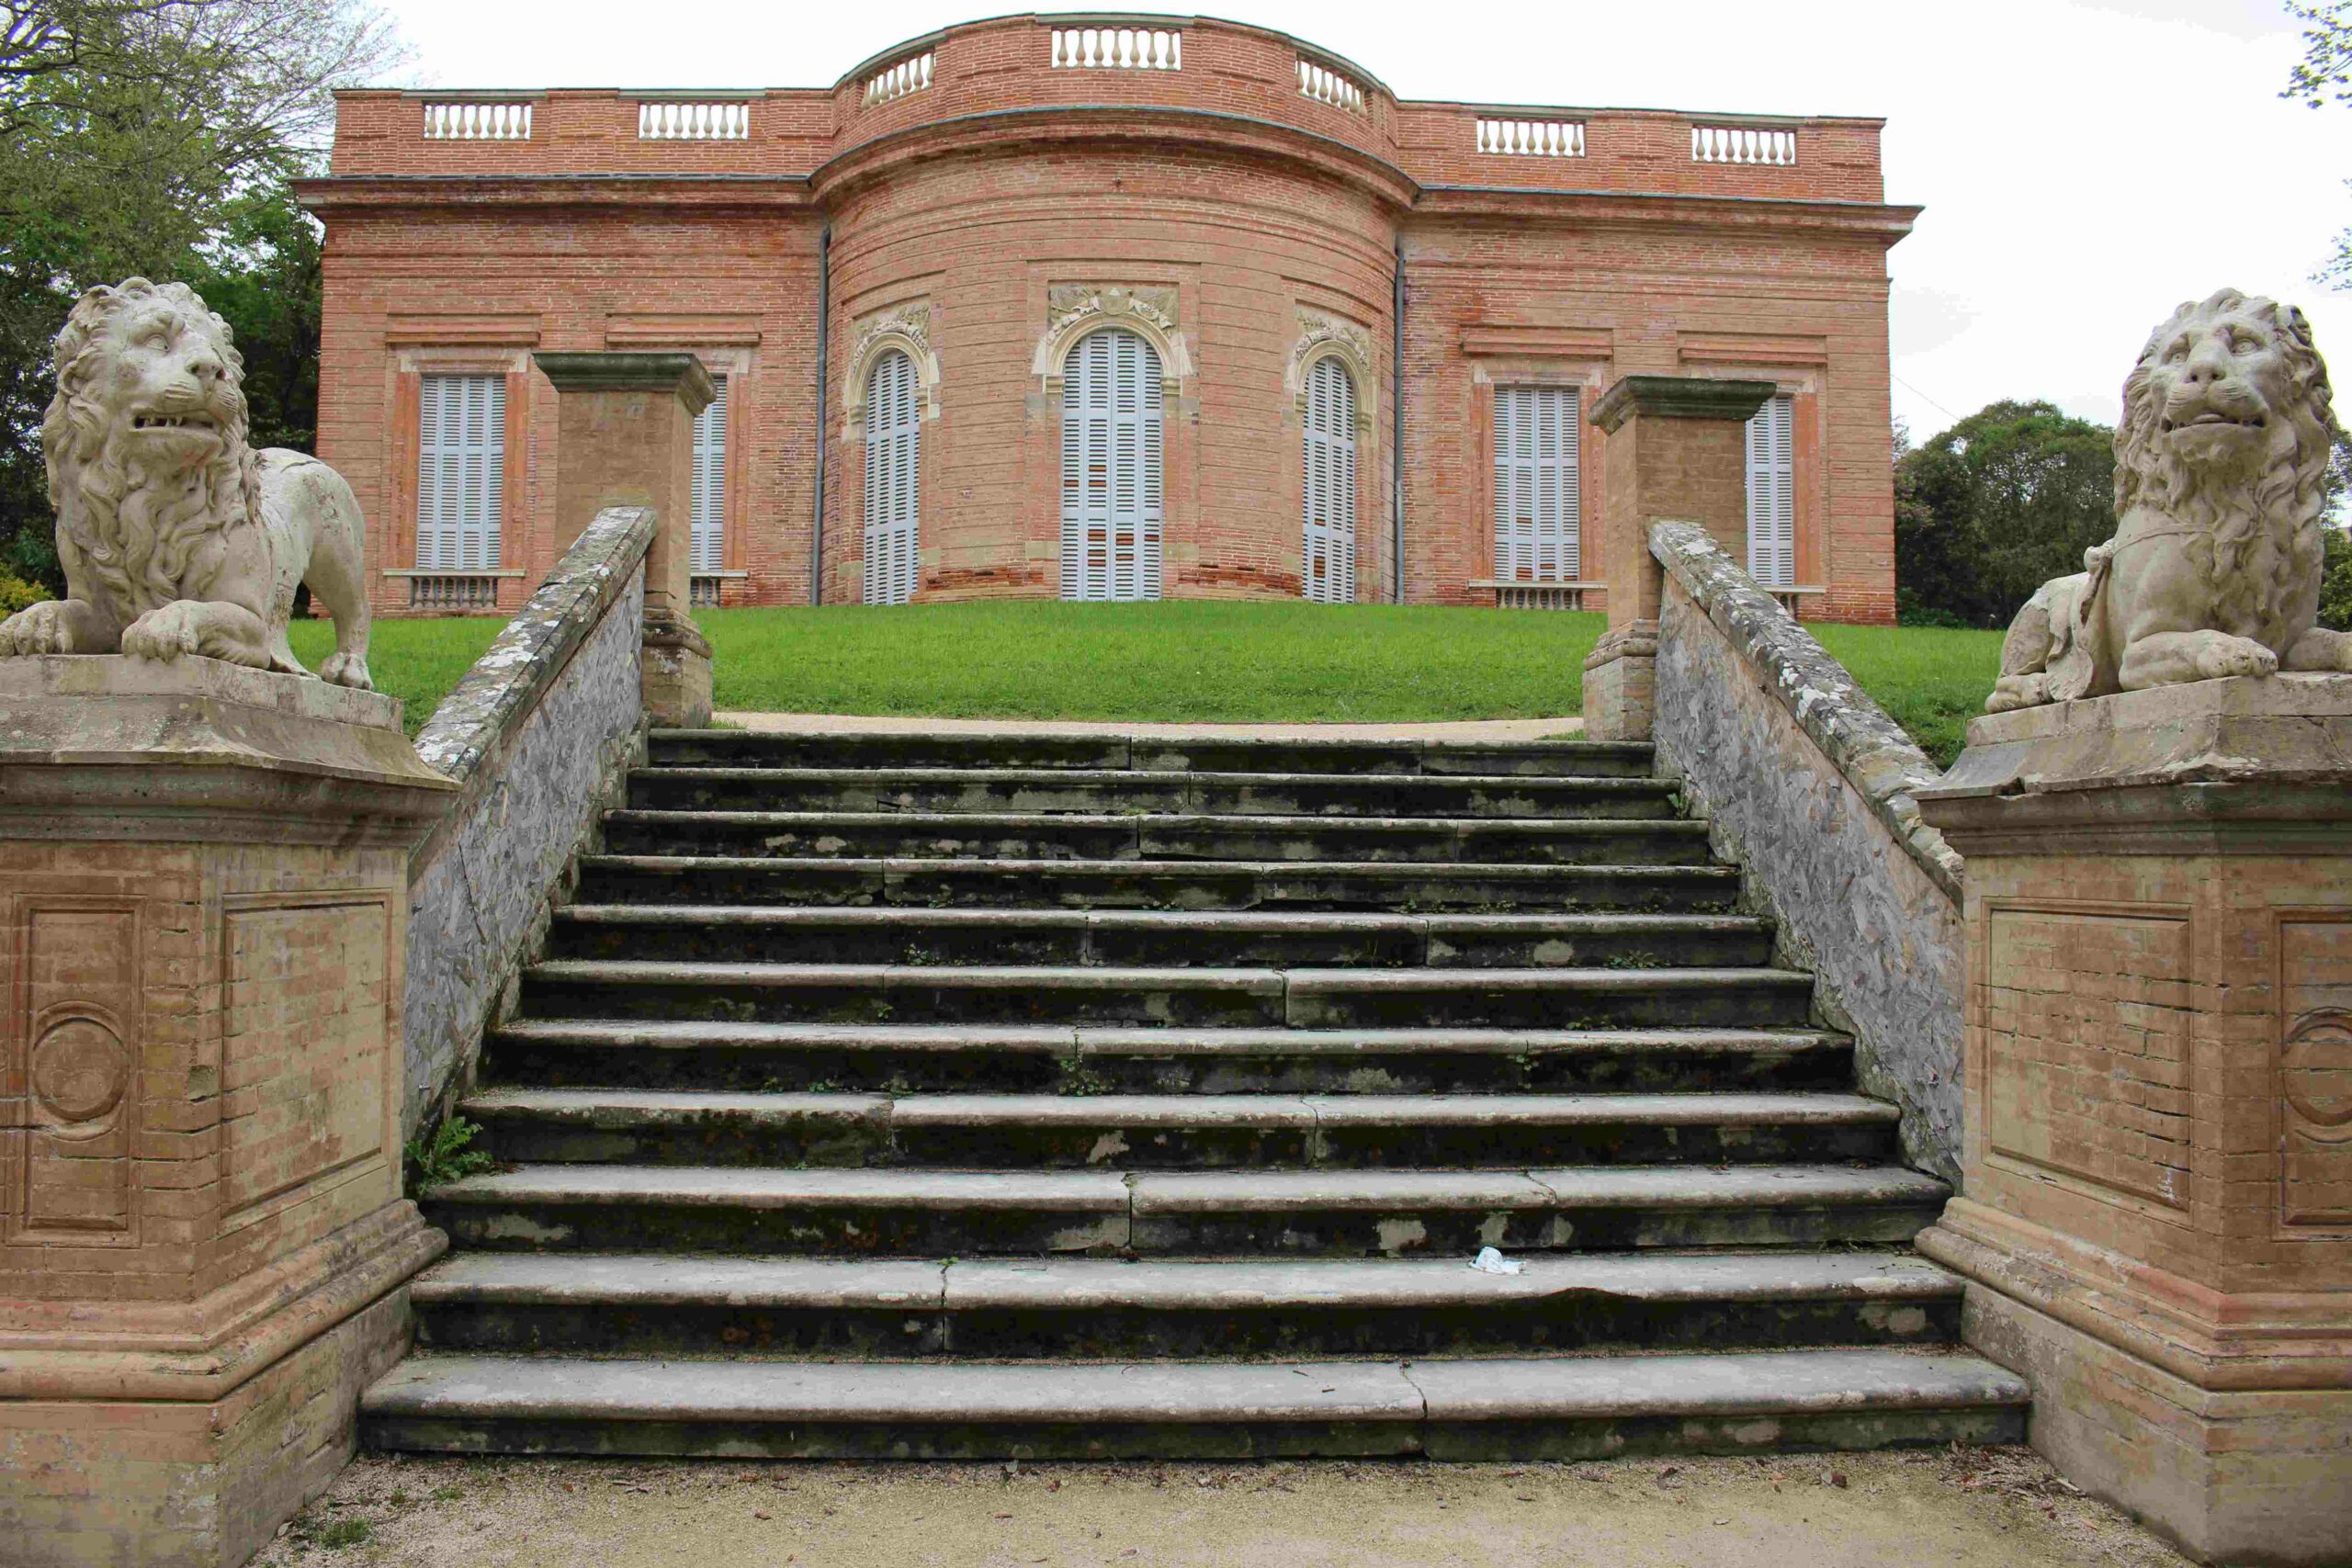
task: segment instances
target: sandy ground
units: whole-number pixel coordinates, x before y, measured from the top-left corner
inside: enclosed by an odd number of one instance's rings
[[[1202,1568],[1355,1568],[1368,1564],[1458,1564],[1494,1568],[2011,1568],[2011,1564],[2178,1568],[2187,1562],[2119,1514],[2074,1492],[2027,1450],[1951,1450],[1903,1453],[1523,1466],[1325,1461],[1253,1464],[836,1465],[362,1458],[255,1562],[269,1568],[393,1564],[429,1568],[902,1568],[906,1565],[1198,1565]]]
[[[1272,739],[1426,739],[1462,742],[1503,742],[1576,738],[1583,728],[1582,716],[1408,724],[1239,724],[1097,721],[997,720],[722,711],[713,716],[721,724],[749,731],[804,734],[892,733],[1012,734],[1067,736],[1110,735],[1160,739],[1240,738]]]

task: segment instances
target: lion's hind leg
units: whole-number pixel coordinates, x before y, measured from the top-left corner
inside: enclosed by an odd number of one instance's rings
[[[2071,604],[2071,595],[2060,592],[2072,580],[2061,579],[2046,584],[2031,596],[2014,619],[2003,642],[2000,674],[1986,703],[1986,711],[1992,715],[2051,702],[2048,671],[2053,656],[2061,649],[2064,605]]]
[[[361,517],[356,496],[334,471],[318,465],[306,478],[317,509],[311,524],[310,559],[301,576],[315,600],[326,607],[336,630],[336,649],[319,666],[318,674],[326,682],[363,690],[374,689],[367,661],[371,619],[361,550]]]
[[[2281,660],[2281,669],[2291,671],[2352,672],[2352,634],[2314,626],[2303,633]]]

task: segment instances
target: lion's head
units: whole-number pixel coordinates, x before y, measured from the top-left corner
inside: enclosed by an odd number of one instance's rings
[[[2335,423],[2327,372],[2301,310],[2225,288],[2201,302],[2186,302],[2152,335],[2124,385],[2123,416],[2115,435],[2115,506],[2119,521],[2137,504],[2158,507],[2202,535],[2191,547],[2214,588],[2224,624],[2252,621],[2256,608],[2316,586],[2323,543],[2318,524]]]
[[[117,287],[92,288],[78,299],[54,345],[59,385],[43,420],[42,437],[50,495],[64,534],[126,619],[180,598],[189,556],[206,536],[243,525],[254,515],[256,470],[247,446],[247,404],[242,389],[243,364],[228,325],[188,287],[132,278]]]

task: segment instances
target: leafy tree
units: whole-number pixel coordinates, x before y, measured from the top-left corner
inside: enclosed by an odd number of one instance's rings
[[[2290,70],[2289,85],[2280,96],[2317,109],[2331,105],[2352,106],[2352,0],[2321,0],[2317,3],[2286,0],[2289,14],[2304,24],[2304,58]],[[2335,289],[2352,288],[2352,227],[2337,235],[2335,254],[2314,275],[2313,280]]]
[[[2112,429],[2067,415],[2048,402],[2005,400],[1992,404],[1898,457],[1895,467],[1895,540],[1899,610],[1911,623],[2004,626],[2036,589],[2051,578],[2080,570],[2084,551],[2113,532]]]
[[[2325,532],[2324,573],[2318,617],[2320,625],[2338,631],[2352,631],[2352,532],[2332,525]]]
[[[193,282],[229,320],[248,359],[261,361],[255,439],[306,446],[314,425],[318,232],[292,204],[288,183],[318,165],[332,124],[334,87],[390,72],[401,58],[387,22],[359,0],[0,0],[0,139],[8,148],[8,175],[0,183],[0,568],[58,584],[37,428],[55,385],[49,346],[76,297],[88,287],[134,275]]]

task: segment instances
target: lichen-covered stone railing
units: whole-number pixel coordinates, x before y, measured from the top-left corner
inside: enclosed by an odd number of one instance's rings
[[[1655,738],[1662,767],[1679,778],[1724,851],[1744,867],[1750,904],[1774,916],[1785,957],[1816,975],[1816,1002],[1829,1021],[1855,1034],[1862,1085],[1901,1105],[1905,1155],[1919,1167],[1957,1180],[1961,1156],[1963,932],[1959,907],[1962,859],[1920,816],[1914,792],[1939,781],[1940,771],[1778,603],[1695,524],[1661,522],[1649,528],[1650,551],[1666,570],[1656,665]]]
[[[404,1132],[413,1133],[469,1075],[482,1034],[523,964],[539,944],[568,872],[643,752],[646,728],[639,681],[645,560],[656,528],[652,509],[617,506],[603,512],[584,529],[547,580],[435,711],[415,740],[424,762],[460,784],[457,802],[412,862],[406,976]]]

